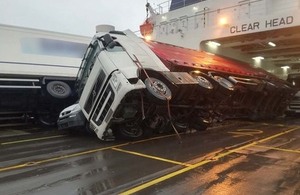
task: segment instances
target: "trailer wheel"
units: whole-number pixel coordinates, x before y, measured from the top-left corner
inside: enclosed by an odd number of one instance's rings
[[[213,89],[213,85],[212,84],[209,80],[202,76],[196,76],[195,78],[198,82],[199,85],[204,88],[209,89]]]
[[[214,88],[212,83],[211,82],[208,78],[210,77],[206,76],[203,75],[206,75],[200,72],[195,71],[191,71],[189,74],[197,81],[200,86],[208,90],[210,90]]]
[[[228,97],[231,95],[235,88],[233,83],[228,80],[225,78],[221,76],[215,75],[211,77],[217,82],[220,87],[218,87],[217,92],[218,90],[218,94],[224,97],[224,95]]]
[[[163,101],[170,100],[171,98],[171,91],[167,85],[165,83],[158,79],[154,78],[148,78],[146,79],[145,80],[145,84],[147,89],[151,96],[152,96],[157,99],[155,100]]]
[[[70,86],[66,83],[61,81],[52,81],[48,83],[46,89],[47,87],[47,92],[52,96],[56,98],[63,99],[68,98],[71,94],[71,90]]]
[[[191,124],[190,126],[196,130],[199,131],[204,131],[209,127],[210,123],[209,121],[202,119],[199,118],[192,123]]]
[[[233,90],[234,89],[234,85],[228,80],[220,76],[216,75],[212,77],[214,78],[213,79],[218,82],[221,86],[229,90]]]

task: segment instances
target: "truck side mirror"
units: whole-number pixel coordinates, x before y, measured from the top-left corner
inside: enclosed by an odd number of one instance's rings
[[[114,48],[117,44],[109,34],[105,34],[103,37],[104,43],[106,48],[107,47],[111,49]]]

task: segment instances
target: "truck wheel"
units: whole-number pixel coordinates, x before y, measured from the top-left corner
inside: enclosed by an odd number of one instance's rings
[[[56,98],[63,99],[68,98],[71,94],[71,90],[70,86],[66,83],[61,81],[52,81],[48,83],[46,89],[47,87],[47,92],[52,96]]]
[[[225,78],[221,76],[215,75],[212,77],[221,87],[218,88],[218,93],[219,93],[226,96],[230,96],[234,90],[235,89],[234,84]]]
[[[204,76],[204,75],[205,74],[194,71],[191,71],[189,74],[197,81],[200,86],[204,88],[209,90],[214,88],[212,83],[208,80],[209,77],[208,76]]]
[[[220,76],[216,75],[217,76],[213,76],[213,79],[218,82],[221,86],[229,90],[233,90],[234,89],[234,85],[228,80]]]
[[[45,114],[39,114],[38,116],[38,120],[39,124],[41,124],[43,126],[47,127],[51,127],[56,126],[57,122],[58,116],[49,114],[49,113]]]
[[[120,125],[116,126],[114,130],[113,129],[113,134],[114,134],[116,138],[120,139],[131,140],[135,140],[141,138],[143,135],[143,130],[138,126],[136,126],[132,124],[123,124],[125,125]]]
[[[90,135],[96,135],[95,131],[90,128],[90,123],[86,121],[84,127],[85,131]]]
[[[213,85],[212,84],[209,80],[202,76],[195,76],[195,78],[198,82],[199,85],[204,88],[209,89],[213,89]]]
[[[158,100],[163,102],[167,100],[167,99],[170,100],[171,98],[171,91],[167,85],[158,79],[154,78],[149,78],[145,79],[145,84],[147,89],[151,96],[152,96]]]
[[[204,131],[209,127],[210,123],[209,121],[202,119],[199,118],[195,120],[193,121],[195,122],[191,123],[191,127],[198,131]]]
[[[133,140],[138,140],[146,136],[145,133],[146,133],[144,128],[142,128],[140,123],[139,120],[137,121],[131,121],[124,123],[123,123],[116,125],[112,128],[114,136],[118,139]]]

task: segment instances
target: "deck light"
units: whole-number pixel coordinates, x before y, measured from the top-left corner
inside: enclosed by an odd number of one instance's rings
[[[261,56],[258,56],[251,58],[256,61],[259,61],[264,59],[265,58]]]
[[[281,66],[282,69],[289,69],[291,67],[287,66]]]
[[[213,41],[209,41],[206,43],[208,46],[217,47],[221,46],[221,44],[217,42]]]
[[[272,42],[268,42],[268,46],[269,45],[273,47],[276,47],[276,44]]]

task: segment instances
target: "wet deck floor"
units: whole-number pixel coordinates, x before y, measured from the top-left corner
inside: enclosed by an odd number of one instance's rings
[[[37,127],[26,127],[22,126],[2,128],[0,132],[0,194],[88,194],[170,194],[225,194],[254,194],[258,195],[279,194],[300,195],[300,118],[291,119],[282,119],[270,122],[263,122],[255,123],[244,121],[232,121],[223,126],[215,127],[203,132],[182,134],[182,144],[178,140],[176,135],[165,135],[136,142],[101,142],[95,137],[80,133],[72,134],[54,130],[42,130]]]

